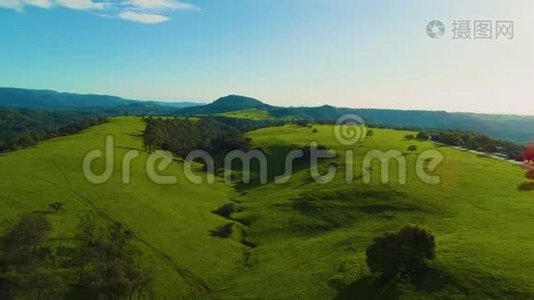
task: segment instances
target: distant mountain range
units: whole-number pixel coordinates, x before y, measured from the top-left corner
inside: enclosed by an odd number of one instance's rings
[[[498,138],[523,143],[534,141],[534,116],[497,115],[466,113],[451,113],[443,111],[415,111],[384,109],[374,109],[340,108],[327,105],[318,107],[280,107],[268,105],[257,99],[236,95],[232,95],[220,98],[209,104],[182,102],[141,101],[125,99],[119,97],[103,95],[85,95],[69,93],[62,93],[46,90],[36,90],[9,88],[0,88],[0,107],[10,107],[55,110],[79,110],[117,115],[127,114],[166,115],[177,115],[188,116],[214,114],[254,109],[264,111],[274,119],[297,119],[333,121],[346,114],[356,114],[365,120],[369,124],[405,128],[438,129],[448,129],[468,131],[477,131]]]
[[[193,115],[223,113],[249,109],[256,109],[266,111],[274,119],[299,119],[333,121],[346,114],[355,114],[364,119],[366,123],[379,126],[403,128],[438,129],[447,129],[480,132],[498,138],[523,144],[534,140],[534,116],[498,115],[467,113],[451,113],[443,111],[429,111],[381,109],[340,108],[328,105],[317,107],[277,107],[266,104],[256,99],[242,96],[232,95],[220,98],[212,103],[202,106],[183,108],[176,111],[180,115]]]
[[[84,108],[88,109],[93,108],[111,108],[133,106],[138,106],[149,107],[158,106],[174,108],[179,108],[195,106],[205,104],[190,102],[174,102],[152,101],[143,101],[124,99],[117,96],[85,94],[65,93],[49,90],[37,90],[14,88],[0,88],[0,106],[9,107],[43,109],[67,110]]]

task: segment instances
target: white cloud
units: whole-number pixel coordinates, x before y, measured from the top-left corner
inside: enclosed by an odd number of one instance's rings
[[[15,9],[13,10],[22,11],[25,6],[33,6],[43,8],[50,8],[54,6],[66,7],[70,9],[85,10],[97,10],[102,9],[107,5],[102,2],[94,2],[91,0],[0,0],[0,8]]]
[[[13,0],[1,0],[0,3],[0,8],[5,8],[9,9],[20,10],[21,8],[21,1]]]
[[[162,12],[174,10],[199,10],[199,8],[192,4],[183,2],[179,0],[0,0],[0,9],[10,9],[22,12],[26,6],[30,6],[44,8],[62,7],[75,10],[83,10],[102,11],[96,15],[115,18],[147,24],[155,24],[168,21],[170,18],[162,14]]]
[[[22,2],[24,2],[28,5],[36,6],[39,7],[44,8],[48,8],[52,6],[52,3],[48,0],[26,0]]]
[[[129,0],[128,2],[132,7],[140,9],[153,10],[196,10],[199,8],[189,3],[180,2],[175,0]]]
[[[168,21],[169,19],[168,17],[160,15],[154,14],[145,13],[141,13],[129,11],[123,11],[125,12],[121,12],[118,16],[120,19],[132,21],[145,24],[156,24]]]
[[[93,2],[90,0],[56,0],[56,3],[61,6],[71,9],[80,10],[100,10],[105,8],[106,4],[101,2],[99,3]]]
[[[0,0],[0,8],[15,9],[13,10],[22,11],[24,7],[24,6],[28,5],[31,6],[35,6],[43,8],[48,8],[52,6],[53,4],[48,0]]]

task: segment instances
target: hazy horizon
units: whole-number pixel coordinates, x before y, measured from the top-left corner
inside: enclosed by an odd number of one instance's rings
[[[226,95],[222,95],[213,99],[160,99],[148,98],[144,99],[134,98],[129,98],[118,95],[114,95],[102,93],[82,93],[74,91],[63,91],[51,90],[59,93],[68,93],[84,95],[111,96],[122,98],[126,100],[143,101],[165,102],[170,103],[191,103],[203,105],[209,104],[223,97],[230,96],[242,96],[255,99],[272,106],[281,107],[317,107],[329,105],[339,108],[368,109],[400,110],[403,111],[444,111],[450,113],[464,113],[468,114],[472,113],[477,114],[502,115],[512,115],[530,117],[534,117],[534,114],[499,113],[495,113],[479,111],[454,111],[442,109],[421,109],[415,108],[409,109],[405,108],[385,107],[365,107],[356,105],[354,106],[339,106],[326,103],[315,105],[300,105],[296,106],[294,105],[272,104],[269,100],[257,98],[253,95],[243,95],[234,93]],[[26,89],[33,90],[33,89],[21,87],[0,87],[1,88],[5,88]],[[37,90],[49,90],[51,89],[34,89]]]
[[[78,93],[103,94],[141,100],[209,102],[221,96],[235,94],[250,96],[277,106],[318,106],[326,104],[341,107],[376,108],[503,114],[534,115],[534,57],[534,25],[531,17],[534,7],[532,1],[449,1],[445,3],[390,1],[290,1],[281,3],[270,1],[215,1],[137,0],[133,1],[73,0],[0,0],[0,25],[11,33],[5,34],[0,54],[3,71],[0,75],[0,85],[34,89],[48,89]],[[514,39],[468,40],[452,40],[451,23],[457,20],[514,21]],[[426,27],[430,20],[442,20],[446,28],[443,38],[434,40],[427,36]]]

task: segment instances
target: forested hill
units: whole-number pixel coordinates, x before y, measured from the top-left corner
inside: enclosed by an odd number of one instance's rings
[[[40,141],[59,136],[73,134],[94,125],[100,124],[106,121],[106,117],[79,112],[52,112],[26,109],[4,108],[0,108],[0,152],[31,146]]]
[[[162,116],[185,115],[200,115],[218,114],[243,110],[253,110],[273,119],[285,120],[292,119],[299,120],[334,121],[344,114],[355,114],[360,116],[369,124],[387,127],[433,129],[442,129],[479,132],[495,138],[507,140],[523,144],[534,140],[534,116],[494,115],[467,113],[450,113],[442,111],[410,111],[387,109],[374,109],[340,108],[328,105],[317,107],[279,107],[266,104],[260,100],[244,96],[232,95],[220,98],[211,103],[206,105],[188,102],[166,102],[129,100],[114,96],[98,95],[83,95],[44,90],[35,90],[8,88],[0,88],[0,107],[17,107],[58,111],[77,111],[90,112],[95,115],[158,115]]]
[[[498,115],[467,113],[451,113],[443,111],[410,111],[404,110],[382,109],[339,108],[328,105],[317,107],[279,107],[268,105],[256,99],[242,96],[231,95],[217,99],[213,103],[203,106],[178,109],[177,115],[200,115],[233,112],[241,110],[253,109],[265,111],[273,119],[299,119],[319,121],[334,121],[346,114],[355,114],[363,118],[367,124],[389,127],[429,129],[446,129],[464,131],[474,131],[489,135],[495,138],[507,140],[523,144],[534,140],[534,116]]]
[[[440,111],[411,111],[389,110],[363,109],[347,109],[343,111],[354,113],[360,116],[370,124],[380,125],[403,128],[442,129],[478,132],[500,139],[511,141],[522,144],[534,141],[534,116],[502,115],[479,114],[469,113],[451,113]]]
[[[98,108],[102,110],[105,109],[122,108],[126,110],[129,108],[133,111],[138,112],[140,107],[145,109],[154,108],[158,108],[162,111],[166,108],[168,112],[172,109],[194,106],[203,104],[188,102],[173,102],[151,101],[141,101],[124,99],[117,96],[85,94],[65,93],[49,90],[39,90],[12,88],[0,88],[0,107],[30,108],[37,109],[65,110]]]

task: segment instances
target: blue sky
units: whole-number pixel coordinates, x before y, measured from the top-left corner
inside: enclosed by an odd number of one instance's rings
[[[289,106],[329,104],[339,106],[534,114],[534,20],[534,1],[433,1],[265,0],[193,0],[184,2],[166,0],[0,0],[0,26],[2,33],[0,52],[0,86],[51,89],[71,92],[109,94],[136,99],[210,101],[226,94],[242,94],[259,98],[271,104]],[[453,40],[451,29],[453,20],[514,20],[514,39],[470,40]],[[426,34],[426,24],[433,19],[442,20],[446,27],[445,37],[431,40]]]

